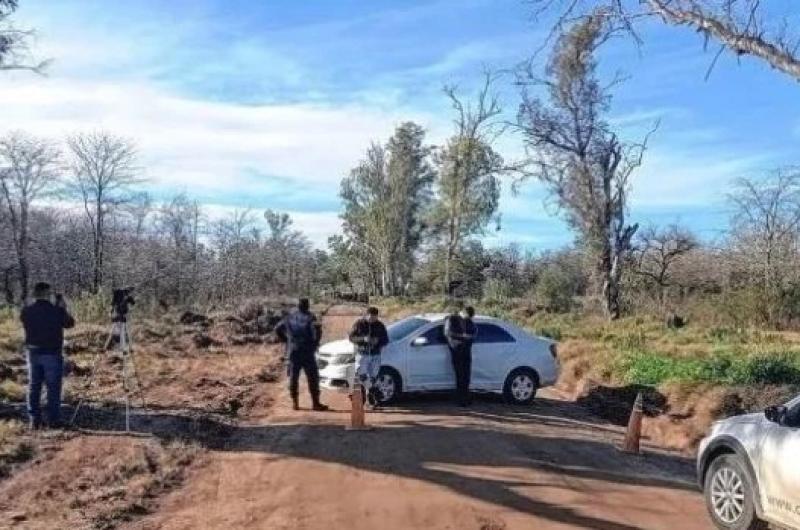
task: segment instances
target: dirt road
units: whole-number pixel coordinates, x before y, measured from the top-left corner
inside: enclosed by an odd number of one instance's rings
[[[345,432],[348,403],[342,395],[325,395],[336,411],[324,414],[289,410],[285,399],[278,399],[266,419],[235,427],[222,449],[212,452],[210,463],[190,476],[187,485],[166,497],[157,513],[129,526],[138,529],[315,529],[320,528],[377,529],[476,529],[585,528],[623,530],[638,528],[691,530],[710,528],[700,497],[691,484],[691,462],[673,455],[651,452],[645,457],[622,456],[614,447],[621,437],[620,430],[591,416],[573,404],[546,392],[528,409],[511,408],[496,399],[480,399],[470,410],[453,407],[446,398],[409,399],[396,408],[367,416],[374,429],[368,432]],[[327,338],[337,338],[353,318],[340,312],[325,319]]]

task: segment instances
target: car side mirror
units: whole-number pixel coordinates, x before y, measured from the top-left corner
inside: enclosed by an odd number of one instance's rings
[[[415,347],[420,347],[425,346],[429,344],[429,342],[427,338],[423,336],[419,336],[412,340],[411,345]]]
[[[766,408],[764,412],[766,419],[774,423],[783,424],[784,419],[786,414],[786,407],[782,406],[771,406]]]

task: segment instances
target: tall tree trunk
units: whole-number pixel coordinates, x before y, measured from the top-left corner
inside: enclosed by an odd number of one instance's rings
[[[102,282],[103,252],[103,236],[104,222],[101,202],[98,200],[96,204],[96,225],[94,237],[94,265],[92,290],[94,294],[98,293]]]
[[[3,286],[4,296],[7,304],[14,306],[15,298],[11,280],[11,273],[14,269],[10,267],[3,270]],[[20,298],[24,301],[24,296]]]

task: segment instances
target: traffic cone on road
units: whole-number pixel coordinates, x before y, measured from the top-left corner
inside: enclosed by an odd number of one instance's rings
[[[363,386],[357,383],[353,385],[353,390],[350,395],[351,403],[351,407],[350,426],[347,427],[347,430],[364,430],[368,429],[365,423],[364,400],[363,394],[364,390]]]
[[[634,454],[640,454],[640,446],[641,428],[643,416],[643,397],[641,393],[638,393],[632,409],[623,445],[621,449],[624,452]]]

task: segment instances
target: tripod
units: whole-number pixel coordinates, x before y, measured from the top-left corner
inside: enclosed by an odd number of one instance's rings
[[[128,328],[127,318],[123,316],[115,319],[112,325],[111,330],[104,349],[107,352],[115,341],[121,357],[121,371],[123,391],[125,395],[125,431],[130,433],[130,411],[132,394],[137,393],[144,409],[146,405],[141,385],[139,380]],[[94,384],[98,367],[103,355],[99,354],[95,360],[91,372],[90,378],[83,390],[83,394],[73,414],[69,425],[73,425],[86,398],[86,394]]]

